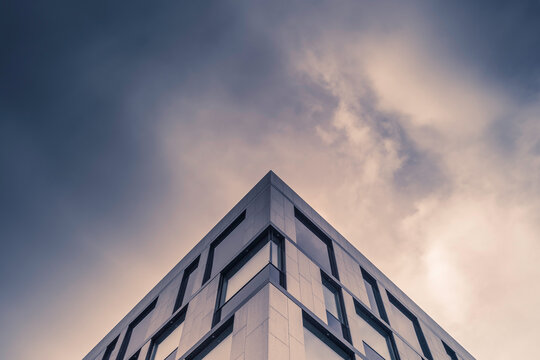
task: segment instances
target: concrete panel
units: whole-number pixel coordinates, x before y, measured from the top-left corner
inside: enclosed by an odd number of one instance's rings
[[[286,261],[287,289],[288,292],[322,320],[327,322],[325,305],[320,272],[320,268],[315,264],[311,260],[288,241],[286,241]]]
[[[269,285],[267,285],[256,294],[235,313],[234,318],[231,359],[267,359],[268,355],[269,314],[270,308],[270,302]]]
[[[303,325],[302,311],[292,300],[288,299],[287,302],[288,313],[289,335],[289,359],[294,360],[305,360],[304,336]]]
[[[140,350],[138,358],[138,360],[142,360],[147,359],[149,351],[150,351],[151,342],[149,339]]]
[[[354,295],[361,301],[368,306],[370,305],[369,300],[363,279],[360,266],[354,259],[339,246],[334,246],[334,251],[341,283]]]
[[[284,197],[276,188],[271,186],[270,189],[270,199],[271,197],[270,206],[270,220],[279,230],[284,231],[285,229],[284,199]]]
[[[289,360],[289,345],[284,343],[279,339],[271,334],[269,335],[268,360]]]
[[[363,348],[362,344],[358,344],[354,343],[354,339],[359,338],[356,336],[362,334],[362,330],[356,318],[357,316],[356,309],[354,303],[353,297],[349,294],[347,292],[343,292],[343,298],[346,314],[347,312],[349,328],[353,342],[353,344],[355,347],[363,352]]]
[[[287,300],[288,310],[289,333],[290,339],[294,338],[303,345],[304,343],[303,322],[301,309],[291,300],[289,299]]]
[[[441,340],[424,324],[420,321],[420,326],[421,328],[429,348],[434,360],[447,360],[448,358],[445,350]]]
[[[242,235],[242,245],[246,244],[270,222],[270,187],[265,188],[267,189],[262,190],[246,208],[246,219],[242,222],[245,222]]]
[[[422,360],[422,357],[399,338],[397,336],[395,339],[396,346],[401,360]]]
[[[212,320],[219,282],[219,278],[216,277],[212,280],[190,301],[184,322],[184,327],[177,354],[182,355],[198,342],[207,332],[211,330]]]
[[[182,274],[179,274],[176,278],[172,280],[166,288],[160,293],[157,301],[156,306],[152,312],[150,321],[147,332],[147,337],[151,336],[154,333],[171,317],[182,277]]]
[[[119,337],[115,347],[112,352],[110,356],[110,359],[112,360],[117,358],[122,344],[124,340],[127,333],[127,325],[122,331]]]
[[[265,320],[262,324],[257,327],[247,335],[246,339],[245,356],[246,360],[268,360],[268,320]]]
[[[287,316],[283,315],[272,307],[270,307],[269,318],[269,334],[277,338],[284,344],[288,346],[289,342],[288,325],[288,321]]]

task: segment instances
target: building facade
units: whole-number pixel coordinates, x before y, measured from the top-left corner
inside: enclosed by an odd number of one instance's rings
[[[83,360],[355,360],[474,360],[472,356],[438,325],[277,176],[269,172],[140,302]]]

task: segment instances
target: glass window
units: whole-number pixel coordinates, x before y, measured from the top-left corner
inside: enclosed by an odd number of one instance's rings
[[[179,345],[184,323],[180,322],[176,324],[159,338],[154,345],[151,360],[173,360],[176,355],[176,351]]]
[[[242,245],[238,242],[242,239],[237,235],[241,230],[238,226],[242,223],[246,216],[246,211],[243,211],[214,241],[211,245],[203,280],[203,284],[222,269],[231,259],[235,253]]]
[[[349,331],[344,312],[343,300],[340,287],[331,280],[326,274],[321,271],[321,274],[324,300],[326,309],[327,321],[328,326],[334,330],[345,339],[350,342],[350,338]]]
[[[410,360],[424,360],[424,358],[419,355],[419,353],[407,344],[400,338],[399,337],[395,337],[396,344],[400,344],[396,346],[399,350],[400,358]]]
[[[128,347],[126,351],[126,355],[130,354],[143,344],[143,342],[146,338],[146,334],[150,321],[151,316],[148,315],[143,318],[132,330]]]
[[[393,306],[394,319],[397,319],[393,323],[394,326],[400,335],[401,335],[414,347],[419,351],[421,351],[421,347],[417,336],[413,322],[404,314],[400,310]]]
[[[118,337],[116,337],[107,347],[106,349],[103,357],[102,360],[110,360],[110,357],[113,351],[116,346],[118,339]]]
[[[228,301],[235,294],[261,270],[271,261],[270,242],[268,242],[259,250],[240,268],[231,275],[228,276],[226,282],[226,290],[224,302]]]
[[[361,350],[366,356],[368,360],[392,360],[391,351],[392,345],[388,334],[381,326],[370,319],[368,314],[362,309],[360,305],[355,304],[357,313],[356,321],[355,333],[352,334],[353,342],[359,350]]]
[[[380,316],[378,309],[377,300],[376,302],[375,293],[372,284],[364,278],[364,282],[366,289],[371,309],[373,310],[373,312]]]
[[[336,290],[323,281],[323,291],[326,308],[327,311],[337,319],[340,320],[341,318],[339,300],[338,294]]]
[[[182,280],[177,297],[173,311],[175,311],[184,305],[193,293],[196,276],[194,276],[194,271],[198,268],[199,256],[195,261],[186,268],[183,275]]]
[[[333,274],[330,258],[328,244],[325,242],[314,233],[297,217],[295,220],[296,224],[296,237],[298,246],[310,256],[314,260],[327,272]]]
[[[217,335],[209,344],[205,345],[203,350],[199,352],[194,356],[189,356],[185,359],[194,360],[230,360],[231,351],[232,345],[232,325],[229,325],[226,329]]]
[[[388,321],[377,285],[376,280],[369,274],[365,270],[361,268],[361,270],[367,294],[368,295],[369,305],[372,311],[384,320],[388,323]]]
[[[229,335],[224,339],[214,348],[206,355],[201,359],[208,360],[226,360],[230,358],[231,349],[232,341],[232,335]]]
[[[280,253],[279,245],[273,241],[270,241],[271,252],[270,255],[271,258],[270,261],[276,268],[281,269],[280,258],[281,258]]]
[[[234,240],[241,240],[236,234],[237,234],[238,227],[236,227],[228,236],[215,247],[213,256],[212,275],[217,273],[230,261],[241,246],[241,244],[239,241],[235,242]]]
[[[141,346],[142,346],[147,337],[148,328],[150,324],[151,316],[157,302],[157,297],[129,326],[125,337],[122,343],[118,358],[121,359],[125,356],[129,356],[134,353],[135,350]],[[132,355],[134,356],[138,354]]]
[[[458,360],[456,353],[445,343],[443,341],[443,345],[445,349],[447,355],[447,359],[450,360]]]
[[[426,345],[422,346],[425,341],[417,320],[413,315],[390,294],[388,293],[393,315],[391,325],[395,328],[397,332],[407,340],[407,342],[421,354],[423,353],[426,358],[432,359],[431,354]]]
[[[345,352],[336,345],[331,343],[330,339],[326,338],[309,323],[305,321],[304,328],[304,341],[306,357],[304,358],[311,360],[348,360],[351,358]]]

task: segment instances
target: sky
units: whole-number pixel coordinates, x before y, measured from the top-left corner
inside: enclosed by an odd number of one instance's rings
[[[10,359],[81,359],[232,207],[269,169],[274,171],[478,359],[534,359],[540,332],[540,77],[540,4],[536,1],[293,1],[46,1],[9,0],[1,5],[0,16],[0,269],[0,358]]]

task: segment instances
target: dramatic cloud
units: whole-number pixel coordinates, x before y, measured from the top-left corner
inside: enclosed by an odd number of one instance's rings
[[[471,5],[382,2],[321,2],[315,4],[291,3],[168,4],[90,5],[86,8],[63,4],[42,11],[14,7],[8,25],[15,30],[8,45],[11,56],[1,64],[9,81],[1,85],[0,159],[7,175],[0,182],[6,189],[1,234],[5,248],[0,266],[3,291],[0,295],[2,334],[0,342],[7,358],[73,359],[83,357],[202,236],[271,168],[277,173],[478,359],[531,358],[540,312],[533,310],[540,301],[540,242],[540,93],[537,56],[537,6],[492,6],[481,22],[471,18]],[[517,46],[509,33],[521,35]],[[505,29],[497,27],[504,18]]]

